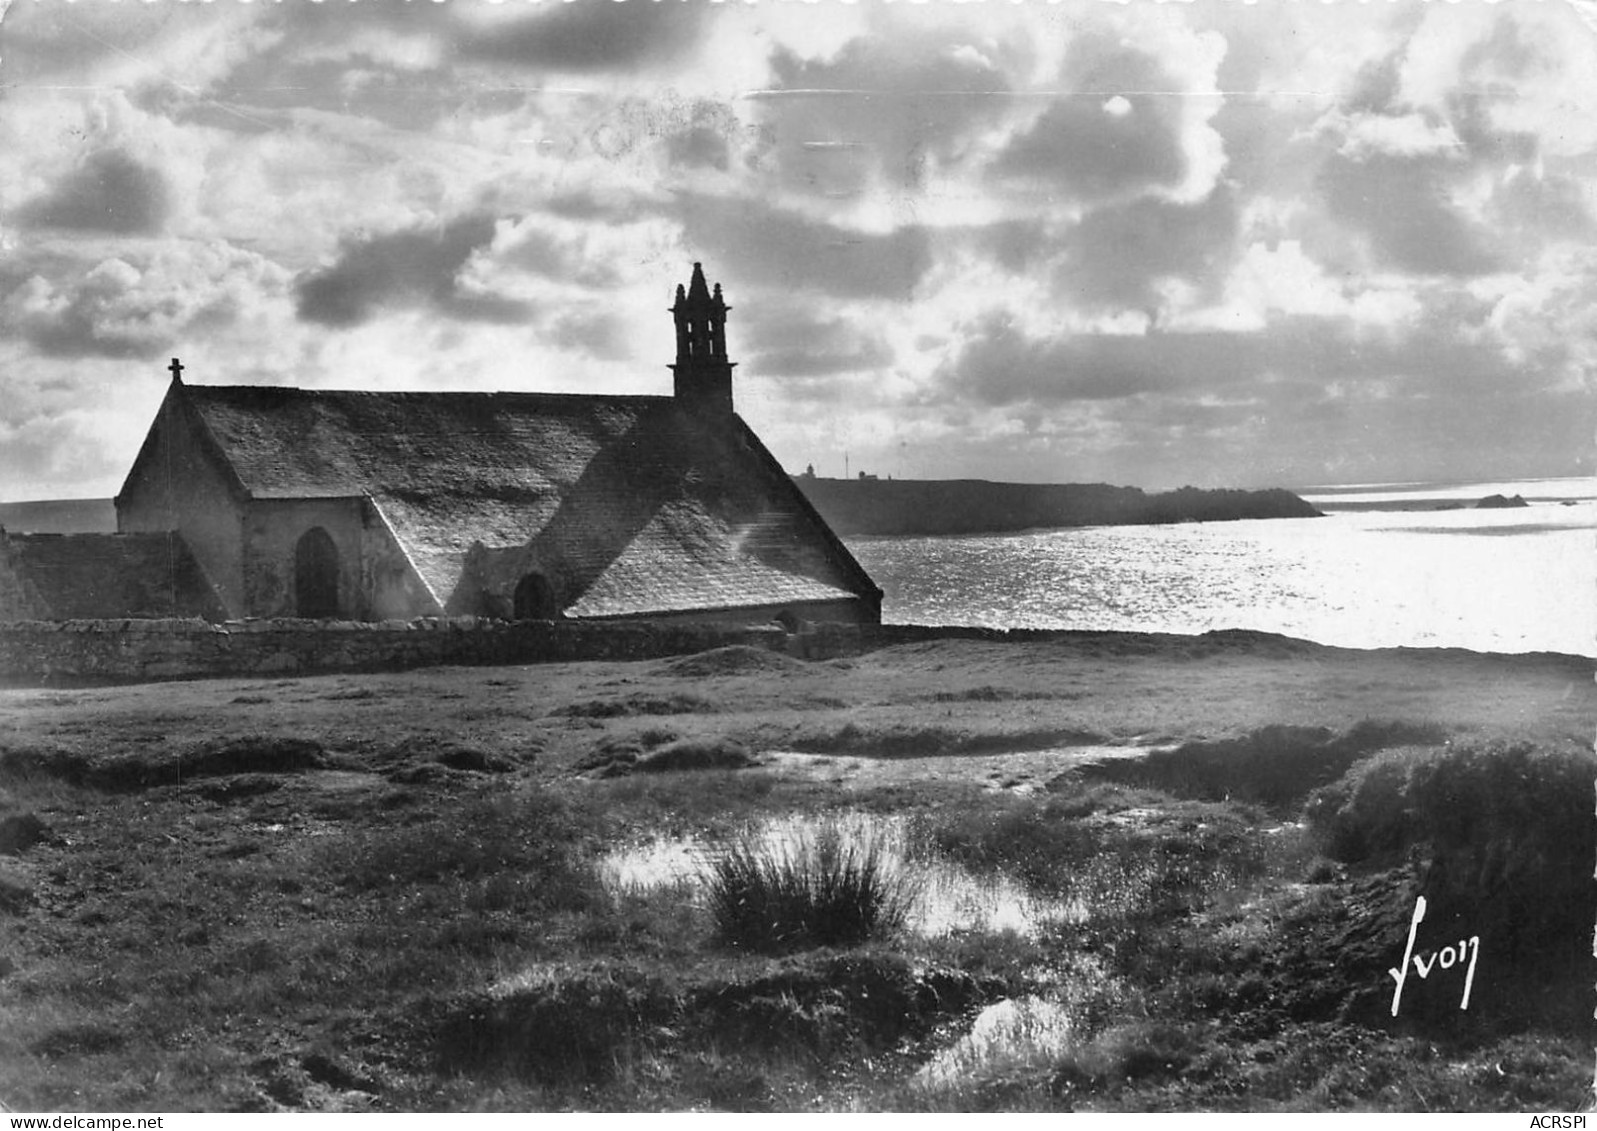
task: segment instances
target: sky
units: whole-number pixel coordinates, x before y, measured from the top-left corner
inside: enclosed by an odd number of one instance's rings
[[[1417,2],[976,3],[423,0],[13,0],[0,19],[0,500],[114,495],[181,358],[186,382],[324,388],[669,393],[675,338],[667,308],[697,260],[725,292],[737,409],[790,471],[923,478],[1252,487],[1591,474],[1597,425],[1597,9],[1568,0]]]

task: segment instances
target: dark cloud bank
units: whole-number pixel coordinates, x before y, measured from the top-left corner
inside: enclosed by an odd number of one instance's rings
[[[24,228],[49,228],[116,235],[154,235],[163,230],[171,209],[170,194],[163,175],[119,150],[102,150],[93,153],[43,195],[25,203],[17,210],[16,222]]]
[[[459,275],[474,253],[491,243],[495,232],[494,217],[475,213],[436,227],[417,227],[344,243],[338,260],[329,267],[306,274],[296,283],[297,309],[300,319],[334,327],[348,327],[367,321],[381,309],[426,306],[458,319],[495,322],[519,321],[530,313],[524,304],[498,295],[469,293],[460,286]]]

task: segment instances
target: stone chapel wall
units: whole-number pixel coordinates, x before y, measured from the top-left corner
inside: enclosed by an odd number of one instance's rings
[[[169,396],[152,428],[149,458],[140,460],[116,502],[118,533],[179,531],[230,616],[248,615],[244,576],[242,517],[240,505],[214,461],[201,447],[185,425],[185,412]]]

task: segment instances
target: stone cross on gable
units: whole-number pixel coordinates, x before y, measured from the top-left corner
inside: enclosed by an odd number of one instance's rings
[[[182,372],[184,367],[177,357],[172,358],[169,366],[169,370],[175,382],[180,382]]]

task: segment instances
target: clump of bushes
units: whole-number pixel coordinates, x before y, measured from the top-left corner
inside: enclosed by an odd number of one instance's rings
[[[1156,751],[1138,759],[1114,759],[1086,767],[1082,771],[1090,778],[1167,791],[1175,796],[1206,800],[1236,800],[1260,804],[1281,812],[1295,807],[1315,787],[1333,783],[1360,759],[1376,751],[1402,744],[1439,745],[1448,738],[1445,729],[1430,723],[1363,720],[1342,734],[1323,727],[1269,725],[1235,738],[1185,743],[1175,749]]]
[[[1423,866],[1421,890],[1438,914],[1464,915],[1483,935],[1492,928],[1497,946],[1527,957],[1575,956],[1588,945],[1597,904],[1597,886],[1592,877],[1597,831],[1591,816],[1597,759],[1588,751],[1500,743],[1388,750],[1355,766],[1340,781],[1313,794],[1306,813],[1328,856],[1348,864],[1389,867],[1413,859]]]
[[[920,891],[911,868],[885,831],[863,823],[854,828],[834,819],[811,826],[745,831],[722,851],[709,866],[706,887],[710,909],[720,940],[730,947],[772,952],[814,946],[846,946],[894,933],[904,926]]]

